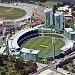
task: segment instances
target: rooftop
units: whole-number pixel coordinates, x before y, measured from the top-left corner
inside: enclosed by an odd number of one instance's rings
[[[34,54],[38,54],[40,50],[36,50],[24,48],[23,48],[19,51],[26,53]]]
[[[68,33],[72,34],[75,34],[75,31],[71,31]]]
[[[62,10],[61,12],[58,11],[53,15],[58,16],[63,14]]]
[[[38,54],[40,50],[34,50],[30,53],[33,54]]]
[[[26,53],[30,53],[31,51],[32,50],[25,48],[23,48],[19,51]]]
[[[52,11],[52,8],[47,8],[43,11],[46,12]]]
[[[63,11],[69,10],[70,9],[69,6],[62,6],[64,7],[59,7],[58,10]]]
[[[71,28],[66,28],[64,29],[68,32],[73,31],[73,29]]]

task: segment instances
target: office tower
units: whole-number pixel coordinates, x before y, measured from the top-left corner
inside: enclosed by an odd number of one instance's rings
[[[53,24],[53,9],[51,8],[46,8],[44,11],[45,15],[45,19],[46,27],[48,28],[52,26]]]
[[[55,22],[55,28],[58,32],[59,29],[61,31],[63,27],[63,12],[57,12],[54,14]]]

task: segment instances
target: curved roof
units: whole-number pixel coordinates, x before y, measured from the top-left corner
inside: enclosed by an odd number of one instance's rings
[[[20,37],[24,34],[28,32],[33,30],[38,29],[38,27],[44,26],[42,25],[38,25],[40,26],[36,26],[33,28],[26,28],[20,31],[15,34],[8,40],[9,51],[10,53],[10,49],[15,50],[19,48],[20,48],[17,42]],[[18,53],[17,52],[13,53],[17,55]]]
[[[62,51],[66,51],[74,46],[73,45],[74,42],[70,40],[68,41],[67,41],[66,45],[61,48]]]
[[[26,28],[28,29],[24,29],[16,33],[16,34],[12,36],[8,42],[9,48],[15,48],[15,49],[19,48],[19,47],[17,43],[17,42],[19,38],[19,37],[28,32],[32,30],[34,30],[34,28]]]

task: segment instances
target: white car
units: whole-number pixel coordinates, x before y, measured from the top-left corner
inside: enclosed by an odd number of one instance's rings
[[[14,5],[18,5],[18,3],[14,3]]]

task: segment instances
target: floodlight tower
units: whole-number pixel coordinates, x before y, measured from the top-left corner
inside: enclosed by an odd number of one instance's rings
[[[55,59],[55,44],[56,42],[55,37],[52,37],[52,41],[53,49],[53,59]]]

